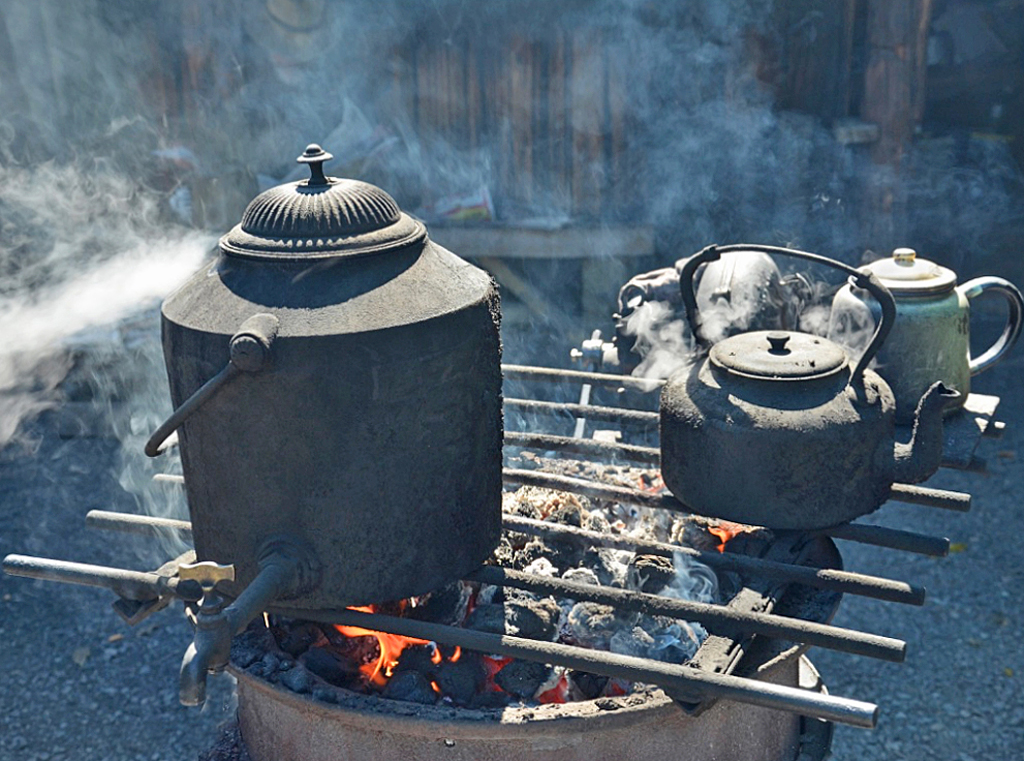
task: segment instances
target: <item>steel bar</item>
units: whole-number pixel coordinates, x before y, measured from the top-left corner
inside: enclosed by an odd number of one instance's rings
[[[502,369],[504,379],[536,381],[565,381],[577,383],[588,383],[608,388],[628,388],[646,392],[660,389],[666,382],[661,379],[646,379],[622,375],[530,366],[503,364]]]
[[[156,531],[176,531],[191,538],[191,523],[188,521],[99,510],[91,510],[86,515],[86,525],[91,528],[119,531],[129,533],[151,534]]]
[[[594,498],[680,512],[691,512],[689,508],[669,493],[653,494],[629,487],[605,485],[593,481],[532,470],[504,469],[503,476],[505,483],[516,483],[571,492]],[[945,556],[948,552],[948,539],[883,527],[860,524],[846,524],[835,528],[826,529],[821,532],[833,537],[893,549],[935,556]]]
[[[944,557],[948,555],[950,542],[948,538],[933,536],[876,525],[851,523],[824,530],[822,533],[834,538],[936,557]]]
[[[968,513],[971,507],[971,495],[967,493],[932,488],[911,484],[893,483],[889,499],[905,503],[933,507]]]
[[[177,594],[178,579],[165,577],[151,572],[141,572],[118,568],[12,554],[3,560],[3,570],[10,575],[110,589],[120,597],[141,601],[152,600],[168,594]]]
[[[647,507],[667,509],[682,512],[691,513],[689,509],[670,494],[655,494],[628,487],[607,485],[589,480],[532,470],[505,468],[502,473],[504,482],[510,484],[520,484],[571,492],[590,497],[627,504],[634,504]]]
[[[505,431],[505,444],[530,449],[565,452],[612,459],[620,458],[644,464],[657,466],[660,462],[660,452],[657,448],[614,443],[555,435]]]
[[[484,566],[465,577],[468,581],[519,588],[541,595],[548,595],[600,603],[620,609],[702,623],[721,634],[752,633],[895,662],[903,662],[906,652],[906,643],[896,639],[783,616],[734,609],[724,606],[670,598],[628,590],[569,581],[492,566]]]
[[[754,577],[759,576],[784,582],[801,584],[815,588],[914,605],[922,605],[925,599],[925,588],[899,581],[845,571],[797,565],[761,559],[735,553],[704,552],[687,547],[663,542],[647,541],[555,523],[504,514],[503,526],[506,530],[546,537],[581,540],[593,545],[644,553],[671,556],[678,552],[694,558],[718,571],[733,572]]]
[[[874,704],[738,677],[699,671],[683,665],[669,664],[641,658],[556,643],[488,633],[421,621],[352,610],[311,611],[300,609],[295,610],[274,606],[271,612],[313,621],[361,627],[370,630],[423,639],[486,653],[536,662],[554,664],[602,675],[661,686],[674,697],[690,700],[713,698],[727,699],[871,729],[877,721],[878,708]]]
[[[513,398],[505,398],[503,405],[505,410],[515,410],[526,412],[549,414],[563,414],[574,417],[583,417],[592,420],[640,425],[651,427],[657,427],[660,418],[659,413],[625,408],[588,405],[580,405],[575,403],[542,401]]]

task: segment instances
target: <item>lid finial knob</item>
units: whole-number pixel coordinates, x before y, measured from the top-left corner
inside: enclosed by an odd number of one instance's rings
[[[303,154],[295,160],[299,163],[309,164],[311,175],[307,182],[307,186],[325,186],[329,184],[323,170],[323,164],[328,161],[334,158],[332,154],[322,149],[320,145],[314,143],[308,145]]]
[[[786,345],[790,339],[790,333],[779,331],[774,331],[767,334],[767,339],[770,345],[770,352],[775,353],[788,353]]]
[[[893,252],[893,258],[897,264],[904,266],[913,266],[916,256],[916,251],[911,248],[902,247],[900,248],[896,248]]]

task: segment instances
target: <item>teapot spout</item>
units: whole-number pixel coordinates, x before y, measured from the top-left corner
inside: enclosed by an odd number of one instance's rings
[[[936,382],[927,390],[918,403],[914,417],[913,434],[908,444],[896,443],[894,452],[895,464],[894,478],[897,483],[919,483],[930,477],[940,467],[944,441],[943,422],[943,412],[947,404],[960,397],[960,392],[947,387],[941,382]]]

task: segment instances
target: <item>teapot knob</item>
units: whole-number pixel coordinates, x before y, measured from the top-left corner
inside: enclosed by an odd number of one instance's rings
[[[766,334],[770,345],[770,351],[773,353],[782,353],[786,352],[786,345],[790,338],[790,334],[785,332],[777,331],[773,331]]]
[[[896,248],[893,252],[893,259],[898,265],[905,266],[912,266],[916,258],[916,252],[914,249],[902,247],[904,248]]]

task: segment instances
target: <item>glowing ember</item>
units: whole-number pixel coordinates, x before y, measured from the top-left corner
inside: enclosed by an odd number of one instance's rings
[[[485,655],[481,657],[481,661],[486,671],[486,677],[484,690],[488,692],[504,692],[496,683],[495,679],[500,671],[506,666],[514,660],[509,657],[498,657]]]
[[[555,685],[549,689],[536,695],[536,699],[542,704],[564,703],[568,701],[569,687],[568,678],[563,670]]]
[[[347,637],[357,637],[372,636],[377,639],[380,653],[376,663],[365,664],[359,668],[369,682],[379,687],[383,687],[397,666],[400,655],[408,647],[414,645],[429,645],[431,641],[369,630],[361,627],[336,625],[336,630]],[[370,613],[376,612],[375,605],[350,608],[354,610]],[[438,659],[435,663],[440,663],[440,652],[435,646],[435,653]]]
[[[727,542],[745,531],[747,527],[742,524],[722,520],[717,526],[712,527],[708,527],[708,531],[719,539],[721,543],[716,547],[720,553],[724,553]]]

